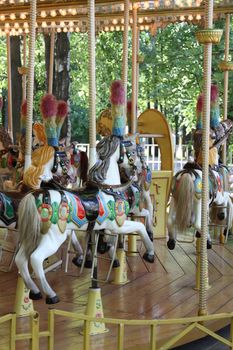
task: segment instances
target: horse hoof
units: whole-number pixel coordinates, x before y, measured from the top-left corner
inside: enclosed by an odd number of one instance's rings
[[[169,250],[174,250],[176,243],[177,242],[173,239],[169,239],[167,242],[167,246]]]
[[[79,257],[74,257],[72,260],[72,262],[75,266],[80,267],[82,266],[83,258]]]
[[[92,268],[92,260],[86,260],[84,264],[84,267],[87,268]]]
[[[118,259],[115,259],[113,263],[113,268],[117,268],[120,267],[120,263]]]
[[[36,293],[34,293],[34,292],[30,290],[29,294],[29,298],[32,300],[39,300],[43,298],[41,293],[40,292]]]
[[[53,297],[46,297],[46,304],[55,304],[59,302],[60,302],[60,300],[58,296],[56,295]]]
[[[207,240],[207,249],[211,249],[212,247],[212,242],[209,240]]]
[[[144,253],[143,258],[144,260],[150,263],[153,263],[155,259],[154,253],[152,256],[152,254]]]

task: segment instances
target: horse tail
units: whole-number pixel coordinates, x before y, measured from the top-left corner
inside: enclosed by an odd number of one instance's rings
[[[84,184],[87,180],[88,166],[88,157],[86,152],[84,151],[80,151],[80,178]]]
[[[35,201],[34,196],[29,192],[22,200],[19,205],[18,212],[18,222],[19,236],[18,241],[19,239],[19,244],[23,244],[26,257],[27,259],[31,255],[38,245],[41,236],[40,229],[40,218]]]
[[[174,198],[176,210],[176,220],[175,218],[177,228],[179,231],[184,232],[192,223],[192,216],[194,200],[194,183],[191,175],[187,173],[186,173],[182,175],[181,175],[178,186],[174,194]]]

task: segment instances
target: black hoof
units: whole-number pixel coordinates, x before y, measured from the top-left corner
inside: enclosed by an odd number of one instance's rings
[[[177,242],[173,239],[169,239],[167,242],[167,246],[169,250],[174,250],[176,243]]]
[[[120,267],[120,263],[118,259],[115,259],[113,263],[113,268],[115,268]]]
[[[57,295],[53,297],[46,297],[46,304],[55,304],[59,302],[60,302],[60,300],[58,296]]]
[[[72,262],[75,266],[80,267],[82,266],[83,258],[81,257],[74,257],[72,260]]]
[[[150,263],[153,263],[155,259],[154,253],[153,255],[146,253],[144,253],[143,258],[144,260]]]
[[[29,298],[32,300],[39,300],[43,298],[41,293],[40,292],[36,293],[34,293],[34,292],[30,290],[29,294]]]
[[[211,249],[212,247],[212,242],[209,240],[207,240],[207,249]]]
[[[87,268],[92,268],[92,260],[86,260],[84,264],[84,267]]]

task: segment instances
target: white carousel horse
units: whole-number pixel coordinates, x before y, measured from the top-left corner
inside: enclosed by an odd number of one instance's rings
[[[150,194],[151,173],[150,170],[145,162],[143,146],[136,143],[137,136],[127,137],[127,141],[121,143],[121,155],[118,163],[120,167],[121,179],[126,182],[129,181],[133,166],[135,171],[134,174],[134,181],[124,192],[124,194],[128,199],[130,206],[129,215],[133,215],[140,216],[145,218],[145,224],[147,232],[151,240],[153,241],[153,206]],[[98,252],[102,254],[108,251],[110,258],[114,260],[113,267],[119,267],[119,260],[114,256],[115,248],[115,236],[101,234],[99,237],[98,246]],[[81,267],[83,262],[84,254],[80,243],[76,256],[71,260],[76,266]],[[92,263],[92,259],[91,252],[88,252],[88,256],[85,261],[85,267],[91,267]],[[77,240],[73,242],[76,236],[72,234],[72,245],[78,246]],[[122,169],[125,171],[122,173]]]
[[[153,218],[154,210],[150,194],[151,172],[145,161],[143,144],[142,146],[136,142],[137,137],[138,136],[134,135],[129,137],[127,141],[122,144],[122,154],[119,164],[120,168],[121,177],[121,181],[128,181],[130,174],[132,166],[133,166],[135,170],[134,181],[130,187],[126,191],[125,195],[131,199],[131,203],[130,208],[129,215],[133,215],[140,216],[145,218],[145,224],[147,232],[151,240],[153,241]],[[109,254],[111,258],[113,258],[115,242],[114,243],[115,238],[110,236],[106,236],[105,240],[109,240],[106,243],[106,249],[109,249]],[[119,265],[118,261],[116,258],[114,261],[113,267],[118,267]],[[101,253],[101,243],[104,248],[104,243],[102,243],[100,235],[99,246],[100,246],[99,251]],[[105,251],[103,247],[102,253]],[[125,147],[125,152],[123,149]]]
[[[185,232],[189,227],[194,227],[197,232],[201,233],[201,202],[202,180],[202,170],[195,168],[194,163],[187,163],[185,169],[175,175],[173,179],[172,195],[168,217],[167,224],[169,239],[167,243],[168,248],[171,250],[175,248],[177,233]],[[229,192],[223,191],[222,182],[219,173],[213,170],[211,170],[209,178],[209,209],[212,205],[219,206],[217,217],[220,221],[225,219],[228,211],[229,218],[228,222],[232,222],[233,207]],[[207,240],[210,240],[209,235]]]
[[[62,172],[60,165],[54,166],[54,162],[57,162],[57,154],[53,147],[45,146],[47,147],[42,147],[34,152],[33,151],[32,158],[32,165],[26,172],[26,178],[31,177],[33,181],[34,188],[39,188],[41,185],[46,186],[46,181],[51,179],[54,174],[52,171],[58,171],[58,173]],[[0,227],[10,229],[15,229],[17,220],[17,209],[21,200],[31,189],[21,183],[20,183],[17,190],[12,191],[6,191],[0,192]],[[73,241],[76,250],[79,248],[78,242],[76,242],[74,236]],[[36,169],[37,170],[36,175],[32,175]],[[4,244],[3,247],[4,250]]]
[[[115,136],[111,136],[102,140],[96,147],[103,150],[99,159],[95,165],[91,168],[89,175],[89,182],[91,187],[77,192],[73,192],[42,189],[26,195],[20,203],[18,213],[19,221],[19,236],[20,248],[16,256],[16,263],[20,273],[26,285],[30,290],[30,298],[39,300],[42,296],[39,289],[31,277],[28,268],[29,258],[35,275],[39,280],[42,290],[46,296],[46,302],[50,304],[57,303],[59,299],[55,292],[47,282],[43,268],[43,263],[44,259],[54,254],[64,241],[71,230],[89,231],[96,230],[106,230],[116,234],[128,234],[136,232],[140,235],[146,248],[143,258],[150,263],[154,262],[154,249],[153,244],[147,234],[145,227],[142,223],[127,220],[127,216],[129,208],[129,204],[121,195],[122,186],[120,182],[120,176],[118,166],[118,161],[120,157],[120,146],[121,140]]]

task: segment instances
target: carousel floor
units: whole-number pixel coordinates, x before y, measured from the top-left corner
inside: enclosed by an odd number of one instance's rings
[[[179,243],[174,251],[167,250],[165,239],[156,239],[154,243],[157,261],[153,264],[144,264],[139,256],[127,257],[129,282],[125,285],[101,284],[101,291],[103,307],[105,317],[132,319],[177,318],[181,317],[196,316],[198,309],[198,293],[195,289],[196,257],[194,243]],[[214,313],[231,312],[233,308],[233,239],[229,237],[227,245],[214,244],[213,249],[208,251],[209,269],[209,280],[211,287],[208,291],[208,314]],[[90,284],[90,271],[86,269],[81,277],[77,269],[70,261],[67,274],[61,269],[46,273],[49,282],[57,292],[61,300],[54,308],[80,313],[86,310],[88,288]],[[82,349],[81,324],[77,321],[65,319],[64,317],[57,317],[55,328],[55,350],[65,350]],[[13,311],[17,278],[17,271],[15,265],[10,273],[0,272],[0,316]],[[124,348],[128,350],[149,350],[149,332],[141,327],[131,327],[126,329]],[[109,350],[116,349],[116,328],[109,327],[109,333],[92,337],[92,344],[91,349],[102,349]],[[48,308],[43,299],[34,303],[34,309],[40,313],[40,331],[47,330],[47,314]],[[6,340],[9,335],[9,330],[7,326],[0,326],[0,350],[10,350]],[[160,328],[158,334],[159,344],[166,340],[177,330],[177,325],[166,329]],[[197,331],[184,338],[183,344],[205,335]],[[30,349],[29,342],[21,341],[17,345],[16,350],[25,350]],[[24,330],[27,325],[26,318],[19,318],[18,331]],[[47,350],[47,341],[43,337],[40,341],[40,350]],[[227,324],[213,322],[211,326],[214,329],[219,329]],[[106,272],[105,262],[100,264],[100,269],[102,273]],[[59,254],[64,255],[64,246]],[[139,248],[142,243],[138,242]],[[1,262],[4,263],[4,256]]]

